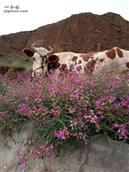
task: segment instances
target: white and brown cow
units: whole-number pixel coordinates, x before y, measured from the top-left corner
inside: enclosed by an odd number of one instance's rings
[[[38,52],[39,51],[33,51],[29,49],[24,49],[25,54],[33,59],[33,71],[32,76],[37,75],[46,74],[46,72],[54,71],[57,73],[66,69],[70,70],[72,69],[77,70],[75,69],[80,70],[81,73],[91,73],[95,74],[104,71],[111,71],[119,73],[129,70],[129,51],[116,47],[114,47],[114,48],[100,52],[88,53],[84,53],[64,52],[56,53],[52,54],[48,53],[42,55],[42,51]],[[39,48],[37,49],[41,49],[44,47]]]

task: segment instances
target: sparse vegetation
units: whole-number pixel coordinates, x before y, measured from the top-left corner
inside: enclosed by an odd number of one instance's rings
[[[31,62],[31,60],[30,62],[27,58],[26,60],[23,56],[20,56],[16,54],[6,54],[0,53],[0,66],[4,66],[15,67],[19,67],[24,68],[30,70],[32,65]]]

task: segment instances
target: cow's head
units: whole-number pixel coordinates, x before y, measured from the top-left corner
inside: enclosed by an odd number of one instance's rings
[[[34,51],[30,49],[24,49],[23,51],[26,55],[32,59],[33,63],[33,71],[32,76],[39,74],[41,75],[43,73],[44,75],[47,71],[49,72],[53,70],[58,68],[60,66],[59,61],[59,57],[53,54],[50,53],[52,53],[52,49],[49,50],[49,51],[42,47],[41,46],[38,50],[34,49],[36,50]]]

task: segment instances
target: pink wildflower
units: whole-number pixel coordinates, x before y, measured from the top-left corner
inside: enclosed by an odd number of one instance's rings
[[[60,108],[61,110],[60,106],[56,106],[55,108],[50,111],[50,113],[51,113],[53,117],[58,117],[60,114]]]
[[[72,107],[71,106],[68,110],[70,114],[74,113],[76,110],[76,109]]]
[[[118,129],[119,137],[123,139],[124,137],[125,139],[128,138],[129,134],[129,133],[126,128],[128,124],[128,123],[123,124],[119,124],[115,123],[113,126],[113,127]]]
[[[18,106],[18,110],[17,108],[16,112],[20,113],[29,117],[32,116],[33,111],[32,113],[32,111],[26,103],[22,103]]]
[[[69,136],[70,133],[69,132],[67,129],[63,129],[55,131],[55,137],[57,137],[57,138],[62,140]]]

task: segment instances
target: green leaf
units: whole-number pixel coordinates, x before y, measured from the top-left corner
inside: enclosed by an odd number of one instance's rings
[[[69,120],[73,119],[72,118],[72,117],[68,115],[64,115],[65,118]]]
[[[65,124],[61,119],[57,118],[53,120],[58,124],[62,124],[60,125],[65,126]]]

